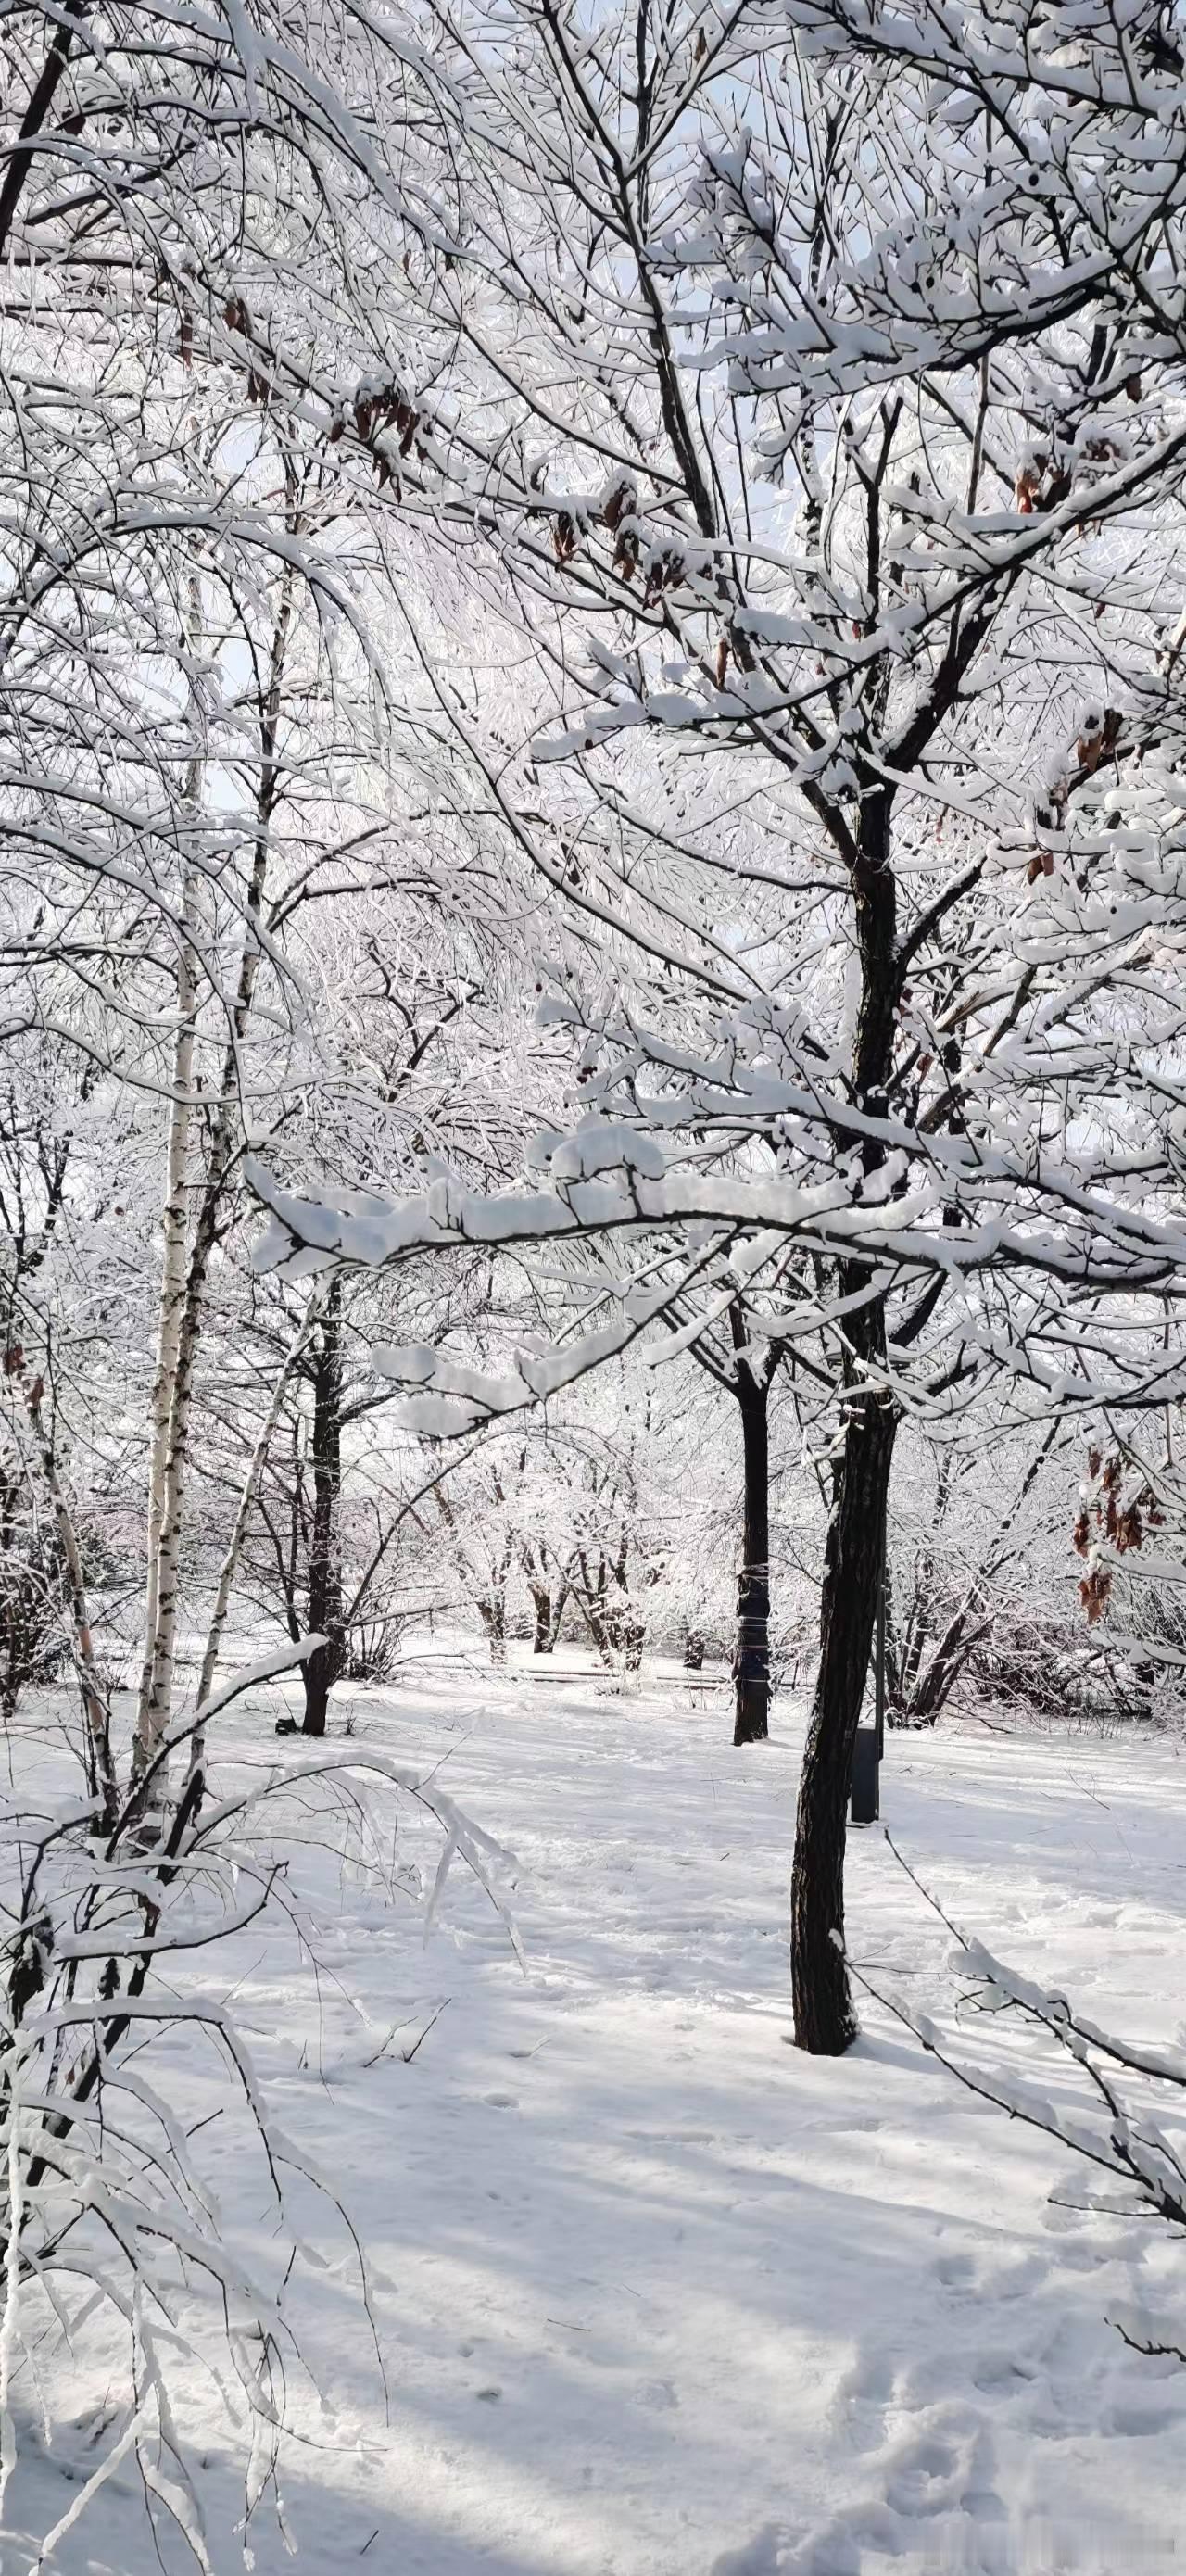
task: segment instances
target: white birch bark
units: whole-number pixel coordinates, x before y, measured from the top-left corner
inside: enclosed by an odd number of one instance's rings
[[[183,1265],[160,1467],[155,1583],[150,1575],[152,1624],[148,1631],[137,1728],[137,1768],[143,1771],[170,1725],[179,1605],[180,1554],[191,1430],[194,1377],[210,1257],[215,1242],[219,1205],[231,1158],[234,1113],[239,1091],[239,1050],[250,1015],[260,958],[255,926],[262,907],[270,847],[271,823],[281,784],[278,738],[284,675],[293,613],[295,578],[289,568],[282,583],[261,715],[261,761],[252,874],[246,901],[247,918],[220,1091],[209,1117],[209,1142],[200,1204],[187,1264]],[[157,1473],[154,1420],[154,1491]]]
[[[110,1742],[109,1711],[95,1661],[88,1596],[79,1543],[72,1514],[59,1478],[52,1442],[44,1424],[42,1379],[37,1377],[25,1400],[51,1504],[69,1587],[74,1659],[78,1674],[87,1734],[87,1769],[89,1784],[101,1802],[105,1823],[115,1821],[117,1796]]]
[[[167,1146],[158,1338],[151,1411],[152,1440],[149,1490],[144,1653],[137,1710],[136,1764],[141,1769],[155,1741],[150,1720],[162,1610],[163,1547],[169,1494],[170,1431],[186,1304],[186,1258],[188,1231],[188,1170],[192,1130],[196,992],[193,968],[193,938],[196,927],[195,892],[192,874],[188,869],[184,881],[177,964],[175,1033]],[[197,763],[191,766],[189,789],[198,793]]]

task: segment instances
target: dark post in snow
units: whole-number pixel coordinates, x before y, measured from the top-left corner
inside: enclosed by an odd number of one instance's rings
[[[743,1444],[743,1540],[738,1582],[736,1640],[733,1672],[735,1691],[735,1746],[764,1740],[768,1737],[770,1577],[769,1564],[769,1448],[768,1409],[770,1386],[777,1355],[768,1347],[758,1358],[748,1338],[740,1301],[729,1307],[734,1357],[733,1391],[740,1410]]]
[[[330,1289],[314,1362],[314,1402],[311,1450],[314,1497],[308,1583],[308,1618],[310,1631],[326,1633],[327,1643],[309,1656],[302,1666],[305,1702],[302,1733],[320,1737],[325,1734],[329,1694],[345,1663],[339,1520],[343,1374],[340,1276],[335,1278]]]
[[[854,1740],[850,1813],[853,1824],[871,1823],[879,1818],[880,1768],[884,1750],[885,1718],[886,1594],[887,1567],[884,1531],[875,1610],[874,1670],[875,1701],[873,1725],[859,1725]]]
[[[738,1404],[742,1435],[742,1536],[737,1588],[735,1642],[732,1666],[735,1747],[767,1739],[769,1730],[770,1676],[769,1397],[784,1345],[768,1336],[755,1341],[748,1329],[743,1296],[738,1295],[729,1302],[729,1345],[710,1328],[691,1343],[691,1355],[722,1390]],[[704,1638],[694,1627],[688,1634],[684,1668],[701,1670],[704,1654]]]

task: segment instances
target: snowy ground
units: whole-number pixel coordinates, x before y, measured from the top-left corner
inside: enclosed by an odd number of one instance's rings
[[[186,1992],[234,1999],[276,2113],[335,2181],[373,2261],[390,2420],[337,2222],[311,2193],[300,2214],[336,2267],[304,2304],[305,2346],[335,2413],[288,2457],[288,2518],[304,2576],[643,2576],[1047,2576],[1047,2571],[1146,2571],[1176,2564],[1186,2421],[1186,2370],[1136,2356],[1106,2321],[1116,2303],[1141,2295],[1186,2320],[1186,2247],[1146,2223],[1055,2204],[1083,2196],[1065,2153],[962,2093],[877,2006],[843,2063],[806,2062],[789,2044],[785,1916],[798,1726],[786,1713],[770,1746],[733,1752],[721,1700],[690,1707],[679,1688],[627,1704],[560,1680],[495,1683],[473,1668],[352,1700],[357,1737],[437,1775],[464,1809],[515,1849],[523,1972],[481,1890],[455,1875],[426,1948],[415,1903],[318,1857],[318,1792],[307,1801],[296,1877],[318,1916],[316,1974],[286,1930],[255,1931],[185,1969]],[[903,1851],[957,1919],[1017,1967],[1064,1983],[1096,2018],[1140,2037],[1178,2037],[1186,1880],[1186,1758],[1168,1743],[1015,1737],[968,1727],[889,1743],[882,1812]],[[850,1942],[872,1974],[934,2010],[951,2004],[946,1939],[874,1829],[851,1837]],[[72,2384],[46,2359],[55,2442],[39,2453],[29,2403],[2,2564],[14,2576],[82,2473],[102,2386]],[[68,2576],[148,2576],[156,2564],[134,2485],[123,2473],[53,2562]],[[213,2122],[208,2165],[246,2250],[268,2225],[265,2193],[226,2123]],[[224,2429],[193,2392],[218,2576],[239,2565]],[[231,1749],[297,1761],[271,1740],[274,1692],[228,1721]],[[266,2509],[251,2533],[260,2576],[291,2563]],[[179,2057],[179,2106],[219,2098]],[[399,2054],[445,2006],[409,2064]]]

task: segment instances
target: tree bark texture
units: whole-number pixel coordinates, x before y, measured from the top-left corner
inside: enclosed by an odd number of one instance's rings
[[[162,1260],[157,1350],[151,1406],[152,1438],[149,1484],[144,1654],[139,1689],[134,1761],[137,1777],[146,1769],[168,1720],[167,1684],[162,1701],[162,1672],[171,1680],[176,1618],[176,1584],[180,1523],[180,1457],[172,1426],[185,1330],[188,1209],[188,1165],[192,1130],[196,992],[193,959],[196,911],[192,874],[187,872],[184,887],[176,982],[176,1026],[162,1224]],[[201,786],[196,763],[186,785],[190,802],[196,802]]]
[[[250,1017],[260,956],[256,927],[263,905],[273,813],[279,790],[278,729],[295,579],[289,572],[282,585],[261,719],[257,824],[235,1000],[220,1093],[210,1113],[204,1173],[187,1265],[184,1258],[187,1208],[184,1175],[191,1130],[192,1026],[183,1063],[183,1036],[179,1034],[165,1214],[165,1252],[157,1378],[154,1394],[154,1444],[151,1476],[146,1641],[138,1711],[135,1765],[138,1774],[150,1761],[171,1717],[180,1563],[194,1383],[210,1259],[217,1240],[223,1194],[230,1168],[240,1075],[240,1047]],[[183,1033],[195,1009],[193,883],[189,880],[179,967],[179,1031]],[[191,771],[189,801],[197,807],[203,780],[200,760]],[[181,1174],[180,1199],[175,1184],[174,1163]],[[299,531],[299,518],[290,513],[291,532]]]
[[[792,1881],[792,1981],[796,2045],[814,2054],[841,2055],[857,2034],[843,1954],[844,1920],[843,1870],[853,1748],[870,1661],[897,1414],[892,1406],[872,1390],[853,1397],[827,1541],[821,1603],[821,1647],[815,1699],[803,1758]]]
[[[530,1586],[532,1595],[534,1619],[532,1651],[534,1655],[550,1654],[553,1650],[553,1617],[551,1595],[546,1589],[534,1584]]]
[[[85,1574],[75,1523],[59,1477],[52,1437],[43,1419],[41,1381],[38,1377],[27,1399],[29,1416],[51,1500],[57,1537],[68,1587],[74,1651],[86,1728],[86,1766],[89,1791],[98,1802],[103,1829],[110,1832],[118,1810],[118,1795],[110,1739],[109,1709],[96,1664]]]
[[[848,1315],[846,1425],[826,1544],[817,1681],[801,1774],[792,1880],[791,1938],[795,2044],[811,2054],[842,2055],[857,2029],[844,1957],[844,1861],[853,1748],[869,1666],[884,1551],[888,1494],[897,1421],[897,1409],[885,1393],[886,1321],[884,1298],[874,1297]],[[902,976],[896,936],[896,894],[891,863],[892,792],[870,781],[866,783],[851,873],[862,986],[853,1051],[853,1091],[860,1106],[875,1116],[884,1115]],[[836,1282],[841,1299],[858,1299],[870,1282],[866,1264],[839,1262]],[[878,1169],[885,1149],[872,1137],[862,1151],[866,1173]]]
[[[492,1668],[501,1669],[507,1666],[508,1656],[505,1595],[493,1590],[477,1604],[486,1635]]]

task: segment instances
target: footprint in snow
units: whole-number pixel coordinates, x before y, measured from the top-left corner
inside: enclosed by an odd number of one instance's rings
[[[634,2392],[635,2403],[649,2410],[659,2412],[672,2410],[678,2408],[679,2400],[672,2382],[667,2379],[641,2384]]]
[[[914,2565],[923,2546],[926,2565],[970,2576],[1016,2576],[1006,2508],[994,2484],[994,2451],[986,2427],[969,2408],[935,2407],[930,2425],[888,2448],[880,2467],[877,2491],[844,2507],[798,2541],[768,2529],[756,2540],[752,2559],[742,2552],[719,2559],[712,2576],[762,2576],[865,2576],[870,2558],[907,2559]]]
[[[1102,2432],[1130,2437],[1139,2437],[1159,2434],[1181,2424],[1180,2410],[1137,2398],[1117,2397],[1105,2410],[1100,2420]]]
[[[951,2252],[937,2258],[933,2266],[934,2276],[946,2287],[961,2289],[970,2287],[975,2273],[975,2266],[971,2256],[962,2252]]]
[[[1044,2259],[1028,2256],[994,2265],[991,2260],[979,2261],[967,2252],[953,2251],[939,2256],[932,2265],[933,2276],[956,2296],[974,2296],[979,2304],[987,2300],[1015,2301],[1033,2293],[1048,2276],[1050,2267]]]
[[[769,2523],[741,2546],[729,2548],[713,2562],[710,2576],[781,2576],[781,2571],[791,2569],[795,2535],[787,2526]]]
[[[885,2501],[892,2511],[907,2518],[929,2517],[959,2505],[965,2480],[960,2454],[950,2441],[926,2435],[912,2439],[900,2449],[885,2486]]]
[[[883,2435],[885,2417],[894,2394],[897,2374],[895,2364],[888,2354],[871,2351],[859,2356],[840,2381],[831,2410],[833,2424],[845,2434],[851,2447],[858,2452],[868,2452],[876,2449]]]
[[[984,2394],[1007,2397],[1015,2394],[1032,2383],[1039,2373],[1040,2364],[1038,2358],[1006,2348],[985,2351],[974,2363],[971,2372],[972,2384]]]

